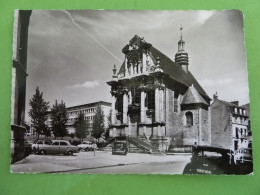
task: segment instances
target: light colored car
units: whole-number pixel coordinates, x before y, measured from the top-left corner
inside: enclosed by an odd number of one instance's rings
[[[70,144],[70,142],[63,140],[58,140],[48,141],[38,140],[35,145],[36,147],[36,153],[43,155],[48,154],[58,154],[73,155],[73,153],[77,153],[79,152],[79,148]]]
[[[76,146],[80,149],[78,150],[92,151],[94,150],[95,146],[93,145],[96,145],[89,141],[84,141],[80,144]]]
[[[50,145],[53,143],[49,140],[36,140],[36,142],[35,140],[31,146],[33,154],[34,153],[38,153],[40,147],[42,147],[42,145]]]

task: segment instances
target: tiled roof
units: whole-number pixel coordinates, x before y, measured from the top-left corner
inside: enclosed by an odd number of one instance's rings
[[[187,104],[202,103],[208,105],[208,103],[206,102],[195,88],[193,85],[190,87],[189,88],[184,95],[183,99],[181,104]]]
[[[219,101],[228,106],[233,107],[240,107],[238,106],[237,105],[230,102],[229,102],[222,100],[218,99]]]

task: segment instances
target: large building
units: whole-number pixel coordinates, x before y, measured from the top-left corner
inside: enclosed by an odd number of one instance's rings
[[[238,101],[229,102],[222,100],[218,99],[217,93],[213,97],[213,102],[210,107],[211,115],[211,145],[214,146],[221,147],[233,150],[233,151],[237,151],[238,149],[251,147],[251,132],[249,120],[249,104],[244,106],[240,106]]]
[[[12,138],[11,147],[11,161],[12,163],[24,158],[24,134],[26,130],[25,124],[24,119],[25,121],[25,108],[26,86],[26,77],[28,76],[27,71],[27,46],[29,19],[30,21],[31,11],[25,10],[16,10],[14,15],[13,50],[13,56],[12,79],[12,95],[11,100],[12,98],[11,119],[11,140]]]
[[[130,41],[122,50],[125,55],[125,59],[118,72],[114,65],[113,74],[113,79],[107,83],[111,86],[112,102],[112,110],[110,134],[111,137],[133,137],[152,142],[155,140],[168,140],[172,146],[189,146],[199,144],[210,144],[209,115],[208,108],[211,100],[207,94],[189,70],[189,64],[188,53],[184,50],[185,43],[182,37],[178,43],[178,51],[175,56],[175,62],[173,61],[139,36],[135,35]]]
[[[100,107],[103,112],[104,116],[104,125],[107,130],[109,123],[108,118],[110,114],[111,108],[111,103],[103,101],[99,101],[97,102],[96,102],[80,105],[69,107],[67,107],[67,118],[68,116],[67,128],[68,134],[76,133],[75,132],[75,125],[74,127],[75,122],[78,117],[79,113],[83,113],[86,121],[88,121],[89,126],[88,127],[88,131],[91,132],[92,130],[93,118],[96,112],[97,107],[101,106]],[[46,123],[50,128],[51,126],[51,118],[49,113],[48,119],[46,122]]]

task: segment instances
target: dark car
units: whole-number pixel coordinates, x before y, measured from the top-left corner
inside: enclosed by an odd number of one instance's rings
[[[33,143],[33,142],[28,140],[24,140],[24,155],[25,157],[30,155],[32,152],[32,147],[31,147]]]
[[[118,142],[114,142],[112,149],[112,155],[119,154],[126,155],[128,151],[127,144],[126,142],[122,142],[116,141]]]
[[[193,148],[192,158],[191,159],[190,163],[187,164],[184,169],[183,174],[216,174],[214,175],[221,174],[228,174],[226,175],[234,174],[239,175],[252,173],[253,169],[253,165],[252,163],[242,164],[235,164],[234,161],[234,155],[232,151],[231,150],[217,147],[205,146],[198,146]]]

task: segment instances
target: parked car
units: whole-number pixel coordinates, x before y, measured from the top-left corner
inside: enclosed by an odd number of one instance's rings
[[[119,154],[126,155],[128,152],[127,143],[122,141],[118,141],[114,142],[114,143],[112,147],[112,155]]]
[[[198,146],[193,148],[193,151],[191,161],[186,165],[184,169],[183,174],[229,174],[227,175],[234,174],[238,175],[241,174],[248,174],[252,173],[253,169],[252,163],[246,164],[235,164],[234,159],[234,155],[232,151],[231,150],[217,147],[205,146]]]
[[[70,142],[63,140],[56,140],[50,141],[38,140],[36,144],[35,145],[36,149],[36,153],[43,155],[48,154],[58,154],[73,155],[73,153],[77,153],[79,152],[79,148],[70,144]]]
[[[222,148],[207,146],[198,146],[194,148],[193,147],[193,152],[191,160],[185,167],[183,173],[184,174],[232,174],[233,169],[232,166],[234,164],[232,158],[232,152],[229,150]]]
[[[84,141],[80,144],[76,146],[80,149],[79,150],[91,151],[95,150],[93,149],[95,148],[93,143],[89,141]]]
[[[39,148],[43,146],[41,145],[50,145],[53,143],[49,140],[35,140],[31,147],[32,148],[32,152],[34,153],[38,153],[39,152]]]
[[[239,150],[235,151],[234,155],[236,164],[237,163],[252,163],[252,149],[250,148],[240,148],[242,149],[237,149]]]
[[[24,140],[24,155],[25,157],[30,155],[32,152],[32,144],[34,143],[28,140]]]

